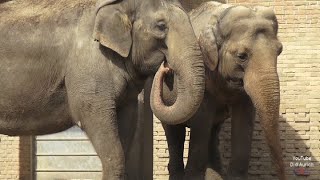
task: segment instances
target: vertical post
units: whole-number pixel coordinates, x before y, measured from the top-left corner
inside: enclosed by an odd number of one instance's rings
[[[19,179],[28,179],[32,180],[34,179],[33,174],[33,170],[34,166],[33,162],[34,154],[34,136],[20,136],[19,139]]]

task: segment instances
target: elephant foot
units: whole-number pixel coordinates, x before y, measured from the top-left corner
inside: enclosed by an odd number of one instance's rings
[[[102,177],[102,180],[126,180],[129,179],[123,176],[119,177],[113,177],[115,176],[111,177]]]
[[[204,178],[204,174],[202,173],[197,174],[199,173],[195,174],[185,174],[184,178],[182,179],[185,180],[206,180]]]
[[[205,178],[203,179],[208,180],[223,180],[223,179],[218,172],[217,172],[211,168],[207,168],[205,174]]]
[[[108,171],[104,172],[103,172],[102,176],[102,180],[127,180],[129,179],[128,175],[124,173],[118,174],[112,174],[108,173]]]
[[[227,176],[226,180],[246,180],[249,178],[246,176],[237,176],[227,175]]]
[[[170,180],[183,180],[184,174],[184,172],[177,172],[173,174],[170,174],[169,179]]]

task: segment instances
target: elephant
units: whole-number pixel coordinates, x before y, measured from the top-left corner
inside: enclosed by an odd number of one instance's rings
[[[200,5],[203,3],[205,3],[209,1],[213,1],[221,3],[224,3],[225,5],[226,1],[227,0],[180,0],[181,4],[186,11],[189,12],[194,9],[195,9]]]
[[[278,129],[280,94],[279,80],[277,72],[277,57],[282,53],[282,43],[277,39],[278,23],[272,8],[257,6],[253,8],[223,4],[216,2],[206,2],[190,12],[189,16],[203,54],[205,66],[206,80],[204,99],[196,114],[186,122],[179,124],[169,124],[162,122],[167,140],[169,153],[169,162],[168,167],[170,180],[191,179],[217,179],[215,173],[221,173],[220,158],[218,146],[219,142],[218,136],[221,125],[227,117],[231,115],[231,157],[227,174],[227,179],[247,179],[251,149],[253,126],[256,114],[258,116],[269,147],[278,178],[282,180],[286,179],[284,163],[282,157],[282,151]],[[178,95],[177,90],[173,85],[176,79],[175,74],[171,73],[169,68],[161,67],[160,71],[164,72],[163,78],[165,82],[162,90],[164,101],[169,105],[175,103]],[[186,127],[190,127],[190,136],[188,160],[184,169],[183,155]]]
[[[188,16],[179,2],[174,1],[142,0],[91,0],[86,1],[70,0],[33,0],[23,1],[18,0],[0,3],[0,128],[0,133],[12,136],[27,135],[39,135],[59,132],[67,129],[74,125],[80,126],[86,133],[101,161],[103,174],[102,178],[106,180],[135,179],[126,175],[126,157],[135,130],[137,119],[137,95],[142,90],[146,77],[155,75],[162,62],[179,76],[179,81],[174,85],[179,91],[182,100],[192,94],[188,102],[177,101],[169,110],[171,116],[163,120],[168,123],[180,123],[190,118],[197,110],[201,103],[204,93],[205,74],[202,54]],[[156,116],[163,109],[169,109],[165,105],[154,101],[153,109]],[[179,108],[183,104],[190,103],[186,108]],[[161,94],[153,94],[149,95],[161,98]]]

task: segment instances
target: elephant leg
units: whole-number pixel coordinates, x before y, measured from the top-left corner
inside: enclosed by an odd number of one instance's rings
[[[141,122],[138,122],[138,101],[131,101],[133,102],[128,102],[126,106],[120,108],[117,112],[118,116],[118,120],[119,132],[121,143],[124,150],[125,158],[126,162],[125,163],[125,170],[127,177],[131,180],[139,180],[143,178],[141,174],[142,166],[141,162],[142,154],[139,154],[143,151],[141,150],[142,145]]]
[[[187,180],[203,180],[205,175],[206,168],[208,163],[208,146],[210,135],[212,120],[203,114],[202,115],[197,117],[193,122],[191,125],[190,139],[189,148],[188,160],[185,171],[185,175],[184,179]]]
[[[88,116],[84,118],[87,119],[88,123],[84,123],[85,125],[85,130],[96,152],[100,159],[102,164],[103,174],[103,180],[120,180],[125,179],[125,172],[124,174],[125,166],[125,158],[123,149],[120,141],[116,119],[117,116],[115,110],[110,110],[104,115],[100,115],[99,117],[95,117],[98,115]]]
[[[109,100],[105,97],[109,97],[104,93],[108,91],[104,91],[101,94],[97,93],[83,93],[81,92],[87,89],[73,88],[72,85],[69,91],[71,95],[68,98],[71,112],[72,116],[75,121],[80,121],[82,128],[86,133],[94,148],[97,154],[101,161],[103,173],[102,180],[121,180],[125,179],[125,159],[124,152],[119,135],[117,120],[117,114],[115,104],[112,100]]]
[[[219,134],[221,127],[222,124],[217,124],[219,125],[214,125],[211,130],[211,135],[209,143],[209,163],[208,167],[212,168],[212,169],[220,174],[222,173],[221,158],[219,148]]]
[[[231,122],[232,126],[231,135],[231,147],[232,149],[231,154],[231,158],[227,175],[227,180],[238,180],[247,179],[248,174],[249,162],[251,150],[251,144],[253,128],[253,124],[255,116],[255,112],[254,107],[251,101],[247,95],[240,102],[233,105],[232,108],[232,117]]]
[[[222,169],[221,158],[219,148],[219,135],[221,128],[222,125],[225,120],[226,119],[230,117],[229,114],[229,107],[226,105],[223,106],[218,109],[217,110],[215,116],[213,120],[215,122],[211,130],[211,135],[209,143],[209,163],[208,167],[212,168],[212,169],[220,174],[222,174]]]
[[[207,167],[205,174],[205,178],[203,179],[208,180],[223,180],[223,179],[218,172],[213,169],[209,167]]]
[[[184,167],[183,156],[185,137],[185,126],[183,125],[170,125],[162,124],[165,131],[166,136],[168,145],[169,155],[169,162],[168,166],[169,176],[169,180],[182,180],[184,175]]]

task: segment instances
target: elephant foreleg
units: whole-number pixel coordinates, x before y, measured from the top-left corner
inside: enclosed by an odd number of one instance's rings
[[[187,180],[203,180],[205,175],[206,168],[208,163],[208,158],[209,154],[208,149],[208,145],[210,136],[211,126],[211,119],[204,115],[202,117],[202,114],[199,118],[197,117],[191,125],[190,139],[189,148],[188,160],[185,171],[185,175],[184,179]]]
[[[169,125],[163,124],[163,128],[164,128],[167,139],[169,154],[169,162],[168,166],[169,176],[169,180],[182,180],[184,176],[184,169],[183,154],[185,138],[185,126],[183,125]]]
[[[248,174],[249,162],[251,150],[251,144],[253,128],[253,124],[255,116],[255,111],[252,103],[249,97],[245,97],[242,101],[232,106],[232,117],[231,122],[232,126],[231,135],[231,147],[232,149],[231,154],[231,158],[227,175],[227,179],[238,180],[247,179]]]
[[[105,99],[105,96],[101,96],[96,94],[87,94],[84,96],[70,96],[69,99],[70,106],[72,111],[72,115],[75,120],[81,122],[82,128],[86,133],[94,148],[97,154],[101,161],[103,173],[103,180],[125,180],[125,159],[124,152],[119,135],[117,120],[117,113],[115,107],[110,106],[110,104],[115,104]]]
[[[138,101],[129,101],[126,105],[122,107],[117,109],[118,119],[119,133],[123,149],[124,149],[126,164],[125,170],[126,174],[130,180],[139,180],[143,178],[141,173],[142,171],[142,153],[141,155],[142,150],[141,147],[143,146],[142,137],[142,122],[138,122]]]
[[[209,144],[209,162],[208,167],[211,168],[217,172],[221,174],[222,172],[221,158],[219,148],[219,135],[221,128],[222,125],[225,120],[226,119],[230,117],[229,114],[229,107],[226,105],[223,106],[217,109],[215,116],[213,120],[214,123],[211,130],[211,134]]]
[[[205,176],[205,178],[203,179],[208,180],[223,180],[223,179],[218,172],[213,169],[209,167],[206,169]]]
[[[86,118],[89,123],[85,123],[85,131],[87,134],[102,163],[103,175],[103,180],[125,180],[125,159],[124,153],[119,136],[116,120],[116,114],[115,110],[110,110],[104,115],[98,115],[100,116],[95,115],[86,117]]]
[[[217,124],[219,125],[214,125],[211,130],[211,135],[208,147],[209,147],[209,163],[208,167],[211,168],[217,172],[221,174],[222,172],[221,160],[219,148],[219,133],[221,128],[221,124]]]

